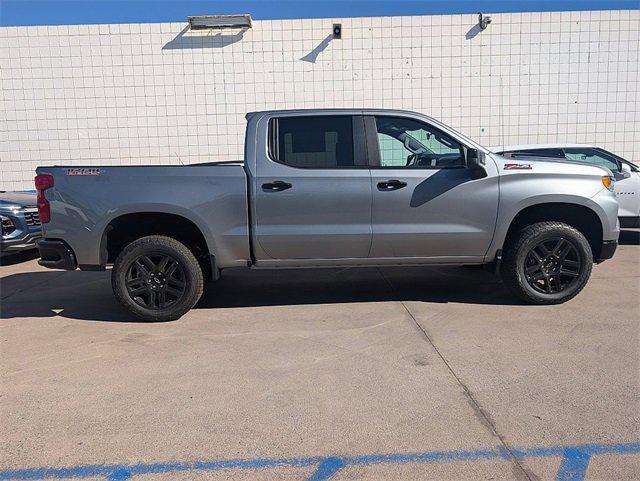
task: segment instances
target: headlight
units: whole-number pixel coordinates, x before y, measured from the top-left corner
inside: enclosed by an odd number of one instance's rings
[[[602,176],[601,179],[603,184],[608,190],[613,191],[614,189],[614,178],[611,176]]]
[[[0,215],[1,223],[1,231],[2,237],[11,233],[15,230],[15,226],[13,222],[9,217],[2,215]]]

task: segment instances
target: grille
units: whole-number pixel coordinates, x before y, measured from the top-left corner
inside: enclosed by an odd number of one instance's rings
[[[29,210],[30,211],[25,211],[24,215],[27,226],[37,226],[41,225],[41,223],[39,217],[38,211],[36,209],[35,211]]]

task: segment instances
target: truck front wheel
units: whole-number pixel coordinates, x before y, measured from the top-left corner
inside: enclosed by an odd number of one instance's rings
[[[138,239],[125,247],[115,261],[112,272],[112,286],[115,296],[122,305],[135,316],[145,321],[168,321],[178,319],[192,308],[197,303],[203,292],[203,275],[201,267],[191,251],[183,244],[174,239],[163,236],[153,235]]]
[[[589,279],[593,264],[593,256],[589,243],[582,233],[569,225],[559,222],[541,222],[523,228],[509,241],[504,250],[501,273],[505,285],[520,298],[531,304],[558,304],[568,301],[581,291]]]

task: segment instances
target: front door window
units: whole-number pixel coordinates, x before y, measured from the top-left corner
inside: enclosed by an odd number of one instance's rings
[[[394,117],[375,117],[380,153],[380,166],[394,168],[429,168],[434,169],[464,166],[464,158],[462,146],[455,140],[446,134],[431,126],[411,119]]]

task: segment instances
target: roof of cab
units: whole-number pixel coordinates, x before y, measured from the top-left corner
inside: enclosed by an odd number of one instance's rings
[[[402,109],[367,108],[312,108],[308,109],[287,109],[269,110],[248,112],[245,117],[247,120],[252,117],[259,114],[268,114],[272,115],[276,114],[303,114],[307,115],[318,114],[329,114],[333,113],[340,114],[355,114],[378,113],[382,112],[387,113],[403,113],[417,115],[429,116],[420,112],[411,111]]]

